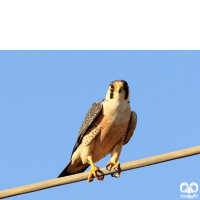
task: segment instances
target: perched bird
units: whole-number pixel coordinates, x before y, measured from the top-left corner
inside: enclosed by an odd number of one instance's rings
[[[98,161],[110,153],[111,153],[111,157],[110,162],[107,163],[107,167],[112,168],[113,166],[119,170],[120,164],[118,161],[123,145],[127,144],[132,136],[136,126],[137,121],[137,117],[135,112],[131,111],[129,97],[129,88],[127,82],[122,80],[117,80],[112,82],[109,86],[106,96],[102,102],[97,102],[92,105],[87,114],[79,131],[77,141],[72,152],[71,159],[69,163],[59,176],[60,177],[67,176],[85,171],[91,164],[91,170],[88,177],[88,182],[92,181],[94,177],[99,180],[103,180],[103,177],[99,177],[96,172],[100,169],[93,164]],[[116,176],[116,177],[120,177],[120,170]]]

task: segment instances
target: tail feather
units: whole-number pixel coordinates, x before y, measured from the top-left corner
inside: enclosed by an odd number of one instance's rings
[[[68,164],[58,177],[58,178],[71,175],[84,172],[89,166],[89,164],[76,163],[72,165],[71,160]]]

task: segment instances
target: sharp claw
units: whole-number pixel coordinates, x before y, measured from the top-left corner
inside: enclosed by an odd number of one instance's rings
[[[108,162],[106,168],[108,171],[111,171],[112,168],[115,164],[111,162]],[[108,168],[110,165],[110,169]]]
[[[91,183],[94,179],[94,177],[91,177],[90,180]]]
[[[102,179],[103,180],[104,179],[104,175],[102,171],[98,169],[98,171],[101,175],[100,176],[96,175],[101,179],[98,180]]]
[[[94,177],[89,177],[88,180],[88,182],[92,182],[94,179]]]
[[[110,170],[108,168],[108,164],[106,167],[106,168],[109,172]]]
[[[121,173],[120,164],[119,162],[115,163],[109,162],[106,167],[107,170],[110,171],[111,171],[111,170],[114,165],[114,169],[118,171],[118,173],[116,172],[117,173],[112,173],[111,176],[117,178],[119,178]],[[108,168],[110,165],[110,169]]]
[[[116,173],[112,173],[111,175],[112,177],[116,177]]]
[[[91,169],[90,173],[88,177],[88,182],[92,182],[94,178],[94,177],[99,180],[103,180],[104,179],[104,175],[102,171],[100,170],[99,169],[97,166],[95,166],[92,160],[91,156],[89,156],[88,159],[91,165]],[[101,175],[99,177],[97,174],[97,170]]]
[[[121,171],[120,167],[120,163],[119,162],[115,165],[115,169],[118,169],[116,170]]]
[[[113,166],[108,165],[107,163],[106,169],[109,171],[111,171],[112,167]],[[109,166],[111,167],[109,168],[108,169]]]
[[[116,173],[118,172],[114,173],[111,174],[112,177],[119,178],[120,176],[120,174],[121,172]]]
[[[95,177],[97,180],[101,180],[101,182],[104,178],[104,175],[102,171],[101,170],[100,171],[98,167],[94,166],[93,170],[92,168],[88,177],[88,182],[92,182]],[[97,171],[102,175],[98,176],[96,172],[97,172]]]

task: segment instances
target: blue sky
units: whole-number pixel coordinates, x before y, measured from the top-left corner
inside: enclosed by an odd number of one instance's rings
[[[81,124],[90,106],[95,102],[100,101],[104,98],[110,82],[119,79],[127,80],[130,88],[130,95],[131,109],[137,113],[138,123],[134,135],[128,144],[124,146],[119,160],[121,163],[144,158],[200,145],[200,129],[199,125],[200,101],[200,51],[0,51],[0,139],[0,156],[1,160],[0,173],[0,190],[11,188],[56,178],[68,163]],[[200,184],[200,176],[199,172],[200,164],[200,155],[194,156],[177,160],[124,172],[119,179],[106,176],[103,182],[95,180],[90,184],[85,181],[9,198],[13,199],[35,199],[46,199],[50,200],[61,199],[86,199],[90,196],[98,200],[112,198],[116,200],[121,199],[180,199],[181,193],[179,187],[182,182],[195,182]],[[100,167],[105,167],[110,158],[109,155],[96,164]]]

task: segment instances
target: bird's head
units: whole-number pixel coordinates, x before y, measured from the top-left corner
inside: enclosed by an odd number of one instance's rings
[[[108,89],[105,100],[110,100],[114,99],[112,100],[125,101],[129,101],[129,90],[128,83],[126,81],[122,80],[116,80],[112,82],[111,82]]]

